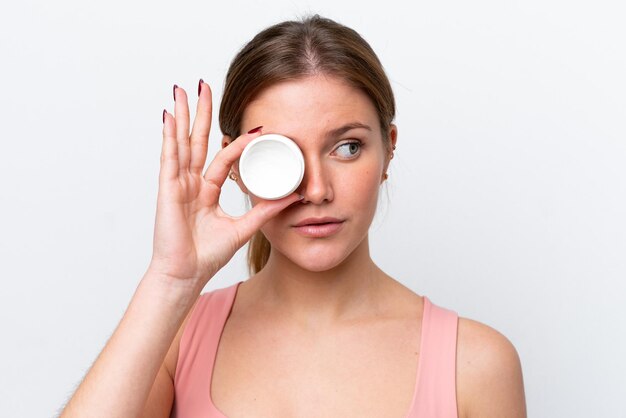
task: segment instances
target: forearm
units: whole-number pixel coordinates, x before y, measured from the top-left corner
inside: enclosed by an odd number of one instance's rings
[[[147,272],[142,279],[120,323],[64,410],[61,418],[80,417],[132,417],[139,416],[147,399],[159,369],[178,330],[201,290],[188,286],[177,285],[155,274]]]

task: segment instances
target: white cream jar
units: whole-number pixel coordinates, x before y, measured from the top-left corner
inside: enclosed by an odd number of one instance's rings
[[[264,134],[251,141],[244,149],[239,160],[239,170],[241,179],[249,192],[260,198],[268,200],[276,200],[284,197],[294,192],[301,183],[304,173],[304,158],[300,148],[290,139],[280,134]]]

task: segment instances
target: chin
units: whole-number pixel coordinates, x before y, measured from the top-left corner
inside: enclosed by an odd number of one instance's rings
[[[313,272],[322,272],[330,270],[340,265],[353,253],[346,248],[341,249],[324,246],[316,248],[309,248],[305,251],[293,252],[290,251],[282,253],[284,257],[288,258],[292,263],[305,270]]]
[[[304,270],[312,272],[325,272],[338,267],[347,262],[350,258],[361,257],[364,253],[358,250],[367,240],[367,229],[361,238],[356,230],[346,228],[342,233],[326,238],[305,238],[295,235],[285,237],[284,235],[279,239],[275,239],[271,231],[264,231],[266,237],[270,240],[272,252],[276,251],[276,261],[290,263]]]

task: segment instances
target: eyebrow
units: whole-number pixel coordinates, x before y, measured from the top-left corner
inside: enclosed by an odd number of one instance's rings
[[[370,131],[372,130],[371,127],[365,124],[358,122],[353,122],[346,124],[338,128],[328,131],[327,134],[328,137],[334,137],[339,136],[350,130],[360,128],[366,129]]]

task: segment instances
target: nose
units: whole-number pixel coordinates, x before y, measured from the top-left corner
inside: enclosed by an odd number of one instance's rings
[[[305,197],[301,202],[304,203],[321,204],[325,202],[329,202],[333,200],[333,190],[331,182],[331,175],[319,159],[308,159],[305,163],[305,169],[302,181],[296,192]]]

